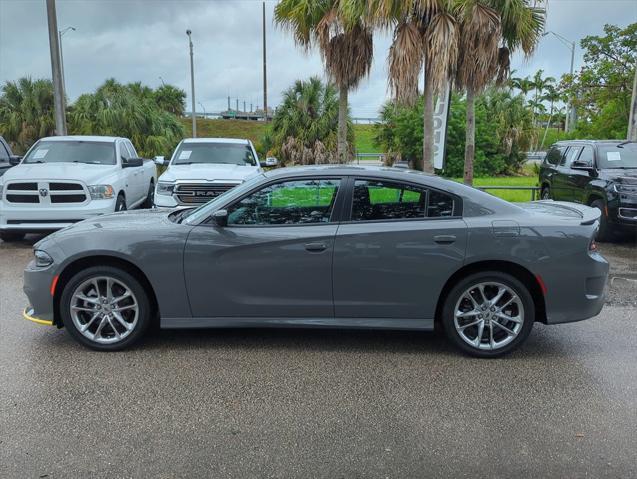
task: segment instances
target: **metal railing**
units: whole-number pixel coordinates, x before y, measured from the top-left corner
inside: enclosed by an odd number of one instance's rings
[[[526,190],[531,192],[531,201],[535,201],[536,199],[540,199],[539,191],[542,189],[538,186],[474,186],[478,189],[483,191],[488,190]]]

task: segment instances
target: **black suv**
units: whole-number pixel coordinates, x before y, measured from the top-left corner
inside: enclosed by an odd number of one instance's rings
[[[542,199],[576,202],[599,208],[602,212],[598,240],[609,240],[615,231],[628,230],[634,235],[637,231],[637,143],[618,140],[573,140],[559,142],[553,145],[548,151],[540,169],[539,178]]]

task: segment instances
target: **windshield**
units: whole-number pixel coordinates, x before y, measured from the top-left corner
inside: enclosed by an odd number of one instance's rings
[[[184,217],[183,222],[187,224],[197,224],[205,219],[222,204],[232,199],[240,196],[251,189],[255,185],[264,179],[264,175],[260,174],[257,174],[240,185],[225,192],[207,203],[198,207],[198,208],[188,211],[188,215]]]
[[[257,166],[256,159],[250,146],[246,144],[220,143],[182,143],[175,153],[172,165],[197,164],[228,164]]]
[[[602,169],[623,168],[637,168],[637,143],[632,142],[618,145],[598,145],[598,167]]]
[[[92,142],[77,140],[71,140],[67,141],[40,141],[29,151],[22,164],[45,163],[55,163],[70,162],[96,164],[112,165],[116,164],[115,147],[113,142]]]

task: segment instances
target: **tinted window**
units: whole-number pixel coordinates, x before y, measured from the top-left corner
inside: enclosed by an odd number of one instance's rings
[[[71,141],[40,141],[30,150],[24,160],[24,164],[35,163],[54,163],[71,162],[101,164],[115,164],[115,150],[114,143],[110,142],[93,142],[75,140]]]
[[[132,156],[125,142],[120,142],[120,154],[123,160],[124,159],[128,159],[132,158]]]
[[[340,179],[313,179],[305,180],[286,181],[269,185],[251,194],[228,208],[228,225],[285,225],[294,224],[325,223],[329,222],[340,183]]]
[[[366,221],[432,217],[452,216],[454,202],[452,197],[446,194],[435,191],[429,192],[425,189],[405,184],[368,180],[356,180],[354,186],[351,221]]]
[[[567,147],[552,147],[548,152],[545,159],[546,162],[553,165],[557,165],[560,161]]]
[[[587,164],[591,166],[593,165],[593,159],[594,155],[592,147],[588,146],[584,146],[586,147],[583,147],[582,151],[578,159],[580,162],[584,162]]]
[[[560,163],[561,166],[564,166],[569,167],[572,162],[576,159],[578,155],[581,150],[581,147],[570,147],[562,159]]]
[[[256,166],[256,159],[251,147],[247,144],[235,143],[182,143],[177,150],[172,161],[172,165],[189,164],[226,164],[247,165]]]
[[[622,168],[637,168],[637,144],[633,142],[634,143],[625,143],[620,146],[616,145],[598,145],[598,167],[603,169]]]
[[[6,149],[2,143],[0,143],[0,162],[8,162],[9,160],[9,156],[7,151],[6,150]]]

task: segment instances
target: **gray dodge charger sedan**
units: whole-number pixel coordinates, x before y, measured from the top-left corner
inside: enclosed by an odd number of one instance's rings
[[[347,166],[316,166],[277,170],[262,174],[194,209],[140,211],[110,214],[77,223],[43,239],[34,246],[34,259],[25,270],[24,289],[31,303],[23,315],[33,321],[65,328],[79,342],[96,350],[117,350],[132,345],[155,320],[163,328],[256,327],[322,327],[427,330],[442,326],[451,342],[467,353],[488,358],[511,351],[527,339],[535,321],[553,325],[597,316],[603,306],[608,269],[593,240],[598,225],[599,211],[582,205],[545,201],[515,205],[461,184],[409,170]]]

